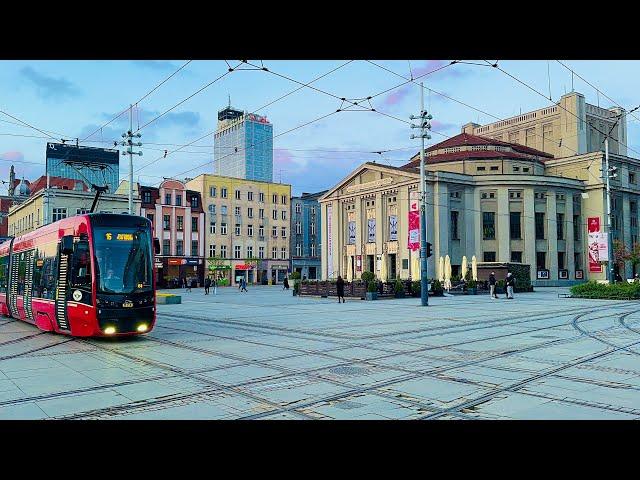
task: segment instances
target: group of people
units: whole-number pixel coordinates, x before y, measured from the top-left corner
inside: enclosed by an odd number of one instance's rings
[[[507,299],[512,299],[515,297],[513,296],[515,285],[515,278],[511,272],[508,272],[505,281],[506,290],[505,294]],[[490,295],[492,299],[497,299],[499,298],[496,292],[496,283],[495,273],[492,271],[489,277]]]

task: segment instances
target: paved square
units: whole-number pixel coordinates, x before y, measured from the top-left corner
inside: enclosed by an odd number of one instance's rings
[[[252,287],[247,294],[232,288],[218,288],[218,295],[205,296],[202,290],[170,292],[182,294],[182,305],[159,305],[157,327],[147,336],[130,339],[78,339],[41,332],[31,325],[6,318],[0,318],[0,419],[361,419],[639,419],[640,413],[640,314],[637,302],[584,300],[557,298],[565,289],[548,288],[517,295],[515,301],[493,300],[485,295],[430,298],[430,306],[423,309],[415,298],[339,303],[335,299],[299,298],[277,286]]]

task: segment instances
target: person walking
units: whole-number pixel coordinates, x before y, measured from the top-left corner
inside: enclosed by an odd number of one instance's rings
[[[205,296],[206,295],[208,295],[210,290],[211,282],[211,278],[208,276],[207,276],[204,281]]]
[[[508,299],[512,299],[514,298],[513,293],[514,293],[515,281],[515,277],[509,272],[505,283],[506,285],[507,297]]]
[[[285,275],[285,277],[283,281],[283,290],[288,290],[289,288],[289,284],[288,279]]]
[[[492,271],[489,277],[490,295],[492,299],[498,299],[498,297],[495,291],[496,289],[496,282],[495,273],[493,272]]]
[[[214,296],[217,295],[217,291],[218,279],[214,277],[213,281],[212,281],[214,292]]]
[[[187,281],[186,277],[182,277],[180,282],[183,289],[184,288],[185,290],[186,292],[187,286]]]
[[[246,286],[246,280],[243,276],[241,279],[240,285],[241,289],[240,291],[248,292]]]
[[[342,299],[342,303],[345,303],[344,294],[344,289],[345,283],[341,276],[338,276],[337,283],[336,281],[337,291],[338,300],[339,304],[341,299]]]

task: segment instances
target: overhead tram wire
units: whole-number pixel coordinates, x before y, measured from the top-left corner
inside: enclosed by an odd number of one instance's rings
[[[165,83],[187,66],[193,60],[189,60],[170,75],[158,84],[132,105],[136,106],[142,101],[149,96]],[[114,117],[110,120],[98,128],[80,141],[84,142],[93,135],[107,126],[128,111],[130,107],[127,107]]]
[[[172,154],[182,150],[184,148],[192,145],[200,141],[210,135],[215,135],[216,129],[206,134],[193,141],[183,145],[179,148],[167,153],[167,154],[159,157],[136,170],[136,173],[140,172],[143,169]],[[255,113],[262,109],[275,103],[283,99],[302,88],[297,88],[278,98],[272,101],[271,101],[255,110],[251,113]],[[339,69],[342,68],[353,61],[349,61],[309,81],[307,84],[310,84],[333,73]]]
[[[233,67],[229,68],[226,72],[207,84],[203,86],[199,89],[193,93],[170,108],[166,110],[149,121],[140,127],[135,131],[136,133],[140,131],[152,123],[156,121],[168,113],[203,91],[211,86],[237,69],[242,63],[241,63]]]
[[[39,132],[54,140],[59,140],[59,139],[51,135],[46,131],[36,127],[24,121],[17,117],[6,112],[7,111],[0,110],[0,114],[1,113],[19,122],[23,125]],[[64,137],[68,137],[67,136],[58,132],[50,131],[53,133],[61,135]]]

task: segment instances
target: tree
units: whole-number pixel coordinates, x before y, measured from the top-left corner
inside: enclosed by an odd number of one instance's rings
[[[617,239],[613,241],[613,261],[614,265],[618,267],[619,271],[624,272],[624,267],[625,261],[630,260],[630,253],[625,244],[621,241]]]
[[[631,262],[633,270],[633,274],[635,277],[636,271],[636,267],[640,262],[640,244],[638,243],[634,243],[628,255],[628,260]]]

